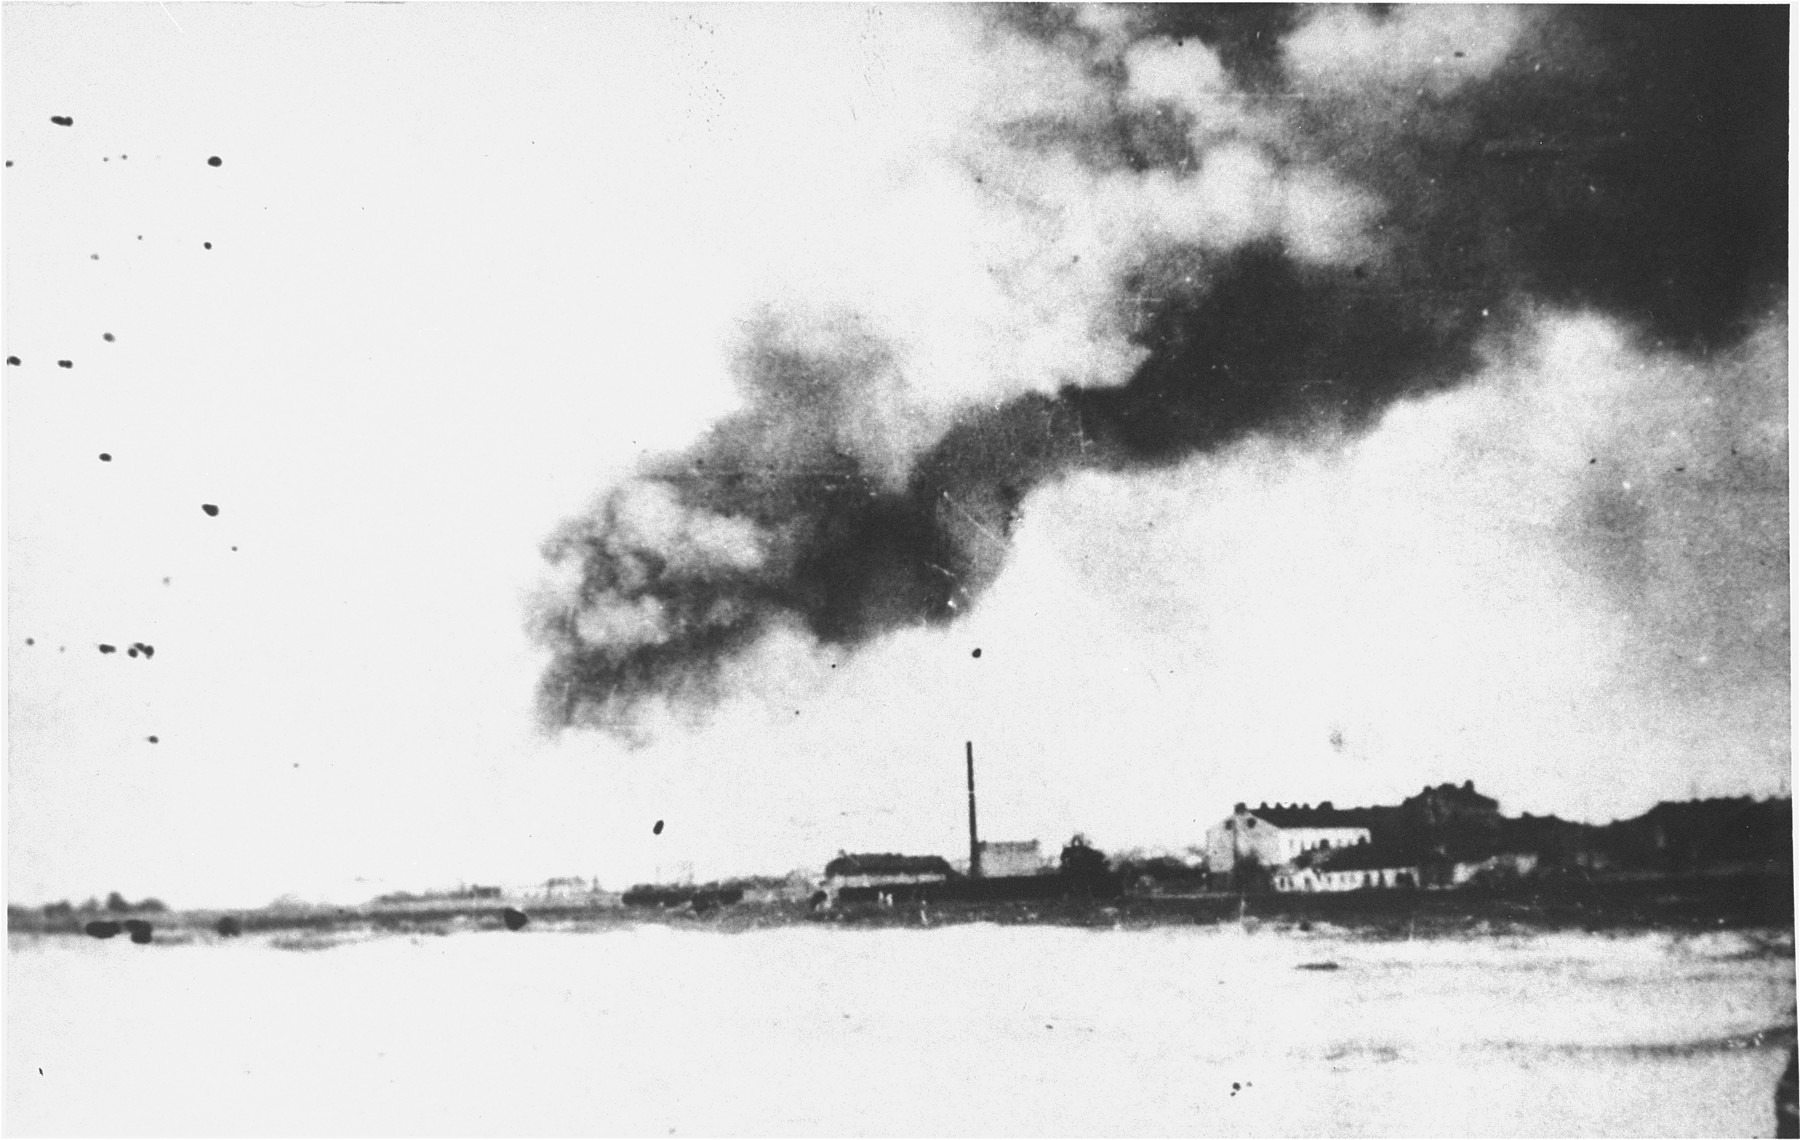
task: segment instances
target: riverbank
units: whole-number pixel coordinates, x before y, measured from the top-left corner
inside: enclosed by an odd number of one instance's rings
[[[40,912],[9,907],[9,933],[81,936],[88,922],[140,918],[161,940],[231,937],[223,933],[447,932],[474,929],[507,930],[507,910],[530,926],[616,927],[648,923],[692,926],[730,932],[809,924],[868,928],[949,926],[973,923],[1129,928],[1247,923],[1301,929],[1320,924],[1367,938],[1412,938],[1490,933],[1744,930],[1794,929],[1794,885],[1790,874],[1748,874],[1525,883],[1505,889],[1373,890],[1326,894],[1130,894],[1114,899],[949,900],[818,909],[798,901],[747,902],[702,908],[622,905],[616,900],[475,899],[416,902],[397,907],[286,908],[236,911],[195,910],[143,915],[72,915],[47,918]]]

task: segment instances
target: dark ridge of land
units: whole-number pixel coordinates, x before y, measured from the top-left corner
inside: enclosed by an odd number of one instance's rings
[[[1117,898],[917,899],[816,910],[804,901],[775,901],[706,906],[622,906],[618,902],[457,899],[411,904],[404,908],[358,907],[235,911],[190,911],[151,916],[158,941],[222,938],[220,919],[234,918],[241,934],[298,935],[304,945],[325,945],[333,935],[360,933],[441,934],[470,929],[505,931],[508,905],[529,916],[524,930],[604,930],[653,923],[730,932],[806,924],[842,928],[926,928],[974,923],[1127,929],[1239,923],[1304,931],[1318,925],[1368,938],[1453,937],[1564,931],[1623,933],[1646,931],[1762,930],[1792,933],[1794,926],[1794,887],[1791,872],[1526,882],[1505,887],[1446,890],[1374,890],[1310,894],[1129,894]],[[41,912],[9,907],[10,933],[81,934],[83,916],[47,920]]]

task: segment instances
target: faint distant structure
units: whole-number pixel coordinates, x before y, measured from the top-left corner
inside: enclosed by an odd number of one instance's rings
[[[984,841],[980,843],[980,864],[983,875],[987,877],[1003,877],[1036,875],[1046,872],[1047,864],[1037,840],[1024,841]]]

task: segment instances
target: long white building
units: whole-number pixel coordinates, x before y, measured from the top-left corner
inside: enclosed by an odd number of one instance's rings
[[[1291,863],[1303,853],[1368,844],[1372,832],[1354,814],[1336,812],[1325,804],[1317,808],[1261,805],[1253,810],[1240,802],[1231,816],[1208,829],[1206,846],[1209,866],[1213,873],[1235,873],[1247,863],[1271,870]]]

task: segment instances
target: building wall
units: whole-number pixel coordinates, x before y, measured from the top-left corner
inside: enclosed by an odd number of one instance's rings
[[[916,874],[901,874],[897,873],[841,876],[828,877],[821,886],[827,896],[827,906],[835,903],[838,893],[847,888],[881,887],[943,882],[947,877],[937,873]]]
[[[1451,885],[1463,885],[1485,874],[1497,878],[1513,878],[1529,876],[1535,872],[1538,862],[1538,855],[1529,853],[1502,853],[1481,861],[1458,863],[1453,866],[1450,879]]]
[[[982,842],[981,847],[981,869],[983,877],[999,877],[1033,875],[1042,872],[1046,866],[1037,841],[1024,842]]]
[[[1363,889],[1395,889],[1403,886],[1418,885],[1418,869],[1397,867],[1366,870],[1321,870],[1313,868],[1278,872],[1274,877],[1275,890],[1285,892],[1339,892]]]
[[[1254,813],[1244,811],[1208,829],[1206,848],[1209,868],[1216,872],[1234,869],[1239,860],[1253,855],[1262,866],[1272,868],[1288,863],[1307,851],[1357,845],[1371,840],[1370,829],[1361,827],[1303,828],[1278,828],[1256,818]]]

